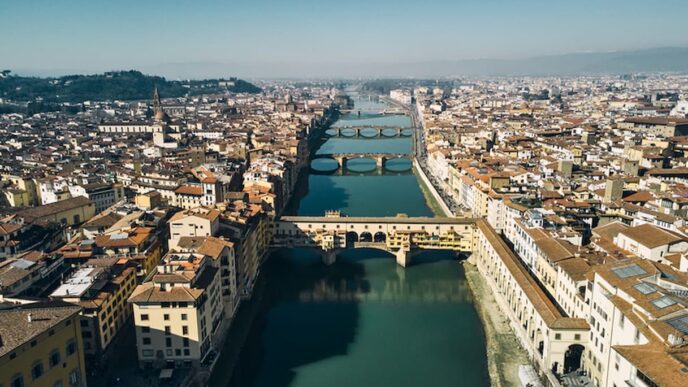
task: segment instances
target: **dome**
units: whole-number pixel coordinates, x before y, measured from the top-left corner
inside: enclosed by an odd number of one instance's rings
[[[155,120],[161,122],[169,122],[170,119],[168,115],[161,109],[155,113]]]

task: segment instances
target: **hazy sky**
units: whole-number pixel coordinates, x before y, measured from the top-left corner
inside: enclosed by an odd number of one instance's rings
[[[241,66],[260,64],[266,71],[300,63],[319,64],[369,64],[485,58],[521,58],[537,55],[592,51],[606,51],[664,46],[688,46],[688,34],[685,29],[685,17],[688,13],[688,0],[420,0],[307,0],[299,1],[277,0],[176,1],[136,0],[83,1],[57,0],[0,0],[0,67],[37,73],[90,72],[134,68],[152,71],[188,64]]]

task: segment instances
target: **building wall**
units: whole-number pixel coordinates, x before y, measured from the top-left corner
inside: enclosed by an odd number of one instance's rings
[[[200,362],[207,353],[219,333],[222,317],[224,312],[219,271],[216,271],[215,277],[205,290],[205,295],[193,302],[180,302],[176,301],[144,303],[133,303],[133,312],[136,331],[137,351],[140,366],[164,367],[171,364],[180,365],[185,364],[199,366]]]
[[[175,247],[181,237],[200,237],[217,235],[216,234],[219,227],[219,222],[211,222],[210,220],[195,216],[190,215],[170,222],[170,240],[169,247],[171,248]]]
[[[540,370],[563,372],[566,351],[572,344],[586,345],[588,328],[575,328],[565,316],[557,316],[553,309],[544,305],[547,301],[544,294],[537,295],[537,287],[530,278],[526,269],[494,230],[483,220],[478,220],[475,236],[476,244],[471,260],[477,263],[477,267],[488,285],[491,288],[501,310],[509,321],[514,333]],[[544,372],[550,380],[555,376],[550,372]]]
[[[583,359],[583,369],[587,371],[593,381],[597,385],[611,386],[609,375],[617,363],[615,353],[612,349],[611,345],[622,345],[643,344],[647,343],[647,339],[640,334],[633,324],[627,319],[623,315],[611,301],[609,297],[618,293],[614,287],[597,274],[591,284],[590,301],[590,314],[589,318],[590,330],[590,337],[586,355]]]
[[[121,284],[114,293],[108,295],[99,308],[90,312],[83,313],[82,318],[82,323],[85,319],[89,325],[93,327],[92,338],[83,337],[85,354],[94,356],[106,350],[112,340],[129,319],[131,315],[131,307],[127,303],[127,299],[136,286],[136,271],[132,268],[128,268],[122,272],[122,279]],[[86,330],[82,328],[85,333]]]
[[[35,345],[30,345],[33,341],[24,344],[13,351],[0,358],[0,386],[13,386],[12,381],[21,374],[24,386],[47,387],[55,387],[60,381],[65,386],[86,386],[86,373],[84,359],[83,346],[79,321],[79,315],[76,313],[69,318],[61,322],[51,330],[43,333],[35,338]],[[43,367],[43,374],[34,381],[32,377],[32,369],[37,362],[41,362]],[[59,361],[51,367],[50,358],[52,353],[59,353]],[[75,343],[75,353],[67,354],[67,347],[69,343]],[[12,360],[12,354],[17,354]],[[69,382],[75,380],[76,384]]]

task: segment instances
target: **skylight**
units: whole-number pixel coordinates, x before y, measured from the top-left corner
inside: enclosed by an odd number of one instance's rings
[[[688,315],[678,317],[667,320],[666,321],[669,325],[681,332],[688,335]]]
[[[658,308],[662,309],[670,306],[676,304],[676,301],[671,298],[667,296],[664,296],[650,302]]]
[[[612,268],[612,271],[620,278],[626,278],[644,274],[646,274],[646,271],[636,264],[632,264],[620,267]]]
[[[645,295],[655,292],[657,290],[651,285],[643,282],[635,285],[633,287],[641,293]]]

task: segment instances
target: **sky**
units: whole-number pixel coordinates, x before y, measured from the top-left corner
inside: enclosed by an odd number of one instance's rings
[[[231,71],[280,76],[300,66],[358,66],[486,58],[509,59],[568,53],[613,51],[672,46],[688,46],[688,35],[685,31],[685,17],[688,13],[687,0],[385,0],[227,0],[223,1],[177,0],[0,0],[0,66],[21,73],[41,74],[88,73],[122,69],[136,69],[157,74],[201,77],[220,68]]]

